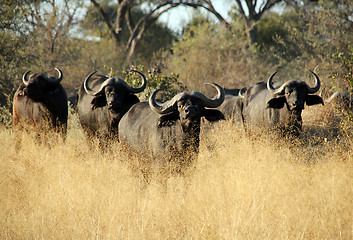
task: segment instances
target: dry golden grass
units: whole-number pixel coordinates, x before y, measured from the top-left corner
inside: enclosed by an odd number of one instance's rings
[[[142,191],[139,180],[128,165],[126,156],[118,150],[118,145],[114,146],[111,152],[103,153],[96,149],[90,150],[75,119],[71,118],[69,133],[66,143],[60,143],[51,147],[38,145],[29,137],[24,137],[24,147],[16,154],[13,144],[14,135],[11,130],[1,129],[0,134],[2,149],[0,159],[1,168],[0,183],[0,239],[7,239],[352,239],[353,235],[353,176],[352,141],[336,141],[320,142],[320,138],[304,134],[305,140],[294,145],[273,136],[263,138],[253,139],[243,136],[235,126],[226,121],[217,125],[215,129],[202,138],[199,158],[185,178],[171,177],[168,182],[167,193],[155,182]],[[306,125],[305,130],[314,131],[316,126]],[[310,113],[304,116],[304,122],[310,118]]]

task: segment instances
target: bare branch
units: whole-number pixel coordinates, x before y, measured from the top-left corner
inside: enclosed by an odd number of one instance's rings
[[[130,7],[129,11],[126,12],[125,16],[127,23],[128,28],[130,33],[132,33],[134,28],[135,28],[135,24],[133,20],[131,12],[131,8]]]
[[[98,9],[102,16],[108,28],[110,33],[117,42],[119,42],[119,35],[115,32],[114,28],[111,23],[108,16],[102,7],[95,0],[91,0],[91,1],[97,9]]]
[[[228,30],[232,32],[232,28],[230,24],[215,10],[211,2],[209,1],[203,1],[207,4],[205,5],[199,2],[181,2],[182,5],[193,7],[195,8],[200,7],[205,9],[213,14]]]
[[[236,1],[238,5],[238,7],[240,11],[240,13],[244,19],[245,20],[247,20],[247,17],[241,2],[240,0],[236,0]]]
[[[130,9],[130,7],[129,0],[124,0],[120,2],[119,1],[119,5],[117,13],[116,22],[116,26],[115,31],[119,36],[119,33],[123,31],[124,21],[125,16],[129,15]]]
[[[270,9],[275,5],[278,3],[282,2],[282,0],[278,0],[272,1],[269,0],[264,3],[262,9],[260,6],[260,9],[258,13],[257,12],[256,20],[259,20],[262,16],[264,13],[265,12]]]

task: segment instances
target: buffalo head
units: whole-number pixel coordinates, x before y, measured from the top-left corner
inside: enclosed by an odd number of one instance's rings
[[[63,75],[61,70],[57,68],[55,68],[57,72],[58,70],[59,75],[58,78],[50,77],[49,77],[44,74],[32,74],[28,80],[28,76],[31,71],[27,71],[23,76],[22,79],[24,86],[25,87],[21,89],[20,95],[29,97],[35,101],[41,101],[47,97],[48,92],[54,91],[56,89],[63,78]]]
[[[162,115],[159,120],[158,126],[163,126],[173,124],[176,120],[180,120],[180,122],[184,130],[184,131],[188,131],[196,124],[199,128],[201,117],[205,117],[208,121],[216,121],[224,118],[223,114],[220,111],[207,108],[214,108],[218,107],[223,103],[225,95],[224,90],[218,85],[214,83],[205,83],[212,86],[217,89],[218,94],[214,99],[210,99],[206,97],[200,92],[186,92],[180,93],[175,96],[169,101],[163,104],[158,104],[155,100],[156,95],[161,89],[156,90],[151,96],[149,100],[149,104],[151,109],[158,114]]]
[[[90,74],[85,80],[83,85],[86,93],[95,97],[92,101],[92,108],[107,106],[109,110],[112,114],[118,114],[126,111],[122,108],[124,108],[126,104],[125,102],[128,94],[140,93],[145,89],[146,85],[146,80],[145,76],[141,73],[137,71],[133,70],[135,72],[141,75],[142,79],[142,83],[139,87],[135,88],[131,87],[128,83],[123,80],[119,78],[108,78],[99,86],[98,90],[94,91],[88,86],[88,82],[91,77],[96,73],[96,71]]]
[[[311,71],[315,78],[315,87],[310,87],[307,83],[300,81],[288,81],[283,84],[277,89],[273,86],[272,81],[274,76],[277,72],[273,73],[270,77],[267,82],[267,88],[270,93],[272,93],[273,96],[274,97],[267,102],[267,108],[271,108],[280,109],[286,106],[289,111],[301,112],[304,108],[305,102],[309,106],[317,104],[323,104],[322,98],[316,95],[310,95],[317,92],[320,88],[320,79],[315,73]]]

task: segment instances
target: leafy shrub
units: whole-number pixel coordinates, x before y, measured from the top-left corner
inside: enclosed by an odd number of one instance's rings
[[[333,55],[337,52],[341,52],[346,51],[353,40],[353,36],[351,33],[353,25],[349,22],[345,11],[350,11],[349,8],[343,8],[336,4],[332,4],[332,1],[321,1],[314,7],[306,6],[300,7],[295,10],[289,10],[282,14],[281,18],[286,34],[276,36],[274,48],[279,65],[286,66],[288,76],[292,76],[299,72],[307,72],[308,69],[313,69],[317,68],[317,72],[320,76],[331,76],[332,73],[339,71],[340,63]],[[330,77],[322,78],[323,85],[327,87],[331,85]],[[335,79],[335,84],[341,87],[344,85],[343,78]]]
[[[339,59],[342,64],[342,67],[341,72],[337,73],[332,76],[333,78],[337,78],[341,75],[343,76],[341,76],[347,84],[350,92],[351,94],[353,91],[353,48],[347,53],[343,53],[343,52],[335,54],[335,56]],[[353,113],[352,108],[345,108],[347,109],[343,109],[345,117],[345,121],[341,124],[341,129],[344,134],[349,137],[353,137],[352,132],[353,134]]]
[[[160,101],[163,102],[169,100],[177,94],[188,89],[188,88],[179,81],[179,74],[172,73],[169,75],[165,75],[161,73],[161,68],[158,66],[148,70],[147,76],[146,74],[147,84],[146,89],[141,93],[138,94],[140,100],[147,100],[153,92],[157,89],[161,89],[163,90],[159,96]],[[141,79],[139,74],[131,71],[131,70],[135,70],[139,71],[143,73],[145,68],[141,65],[137,66],[131,66],[129,70],[125,71],[124,70],[119,73],[113,74],[112,70],[109,76],[126,76],[121,78],[125,79],[130,85],[136,87],[141,84]]]
[[[261,64],[258,64],[257,56],[252,54],[250,50],[244,47],[248,42],[239,40],[236,36],[231,35],[229,32],[215,24],[208,23],[204,23],[194,26],[190,26],[189,30],[185,32],[183,37],[173,44],[172,53],[170,53],[166,60],[167,68],[171,71],[180,73],[180,81],[187,85],[190,89],[200,90],[204,91],[204,83],[207,82],[214,82],[219,84],[224,87],[235,88],[233,87],[241,88],[268,77],[268,62],[261,59]],[[207,87],[205,91],[209,91]]]

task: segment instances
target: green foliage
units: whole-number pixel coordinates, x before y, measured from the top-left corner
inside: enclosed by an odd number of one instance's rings
[[[176,38],[172,30],[171,30],[164,24],[157,21],[153,24],[144,30],[143,36],[137,45],[134,57],[135,64],[140,64],[147,65],[152,57],[154,52],[164,48],[168,48]],[[97,39],[109,48],[117,43],[111,40],[113,40],[106,25],[103,20],[101,15],[93,5],[91,5],[87,8],[87,12],[83,21],[82,20],[81,28],[85,35]],[[114,53],[121,58],[121,53],[123,53],[127,46],[126,45],[130,37],[130,31],[125,21],[121,34],[119,34],[119,43],[112,53],[112,51],[110,51],[109,55],[114,55]],[[113,4],[108,0],[104,0],[100,4],[106,13],[112,25],[114,26],[116,22],[118,4]],[[141,7],[137,5],[132,11],[132,20],[135,24],[145,15]],[[115,63],[107,61],[107,65],[111,65]]]
[[[257,24],[258,32],[258,44],[249,47],[243,20],[236,13],[232,15],[232,27],[234,31],[232,35],[218,25],[207,22],[190,26],[180,39],[173,43],[172,53],[168,54],[164,61],[170,71],[180,73],[180,81],[193,89],[201,88],[204,82],[214,81],[225,87],[236,88],[248,87],[258,81],[265,81],[276,70],[280,70],[275,80],[282,81],[294,79],[306,80],[310,83],[312,78],[308,70],[314,70],[320,77],[323,87],[330,89],[333,85],[340,89],[347,89],[346,84],[341,75],[335,79],[329,78],[333,74],[341,71],[339,61],[332,56],[336,52],[341,52],[349,49],[353,40],[353,25],[349,19],[351,8],[344,8],[326,1],[322,1],[314,6],[303,7],[300,5],[295,8],[287,8],[280,14],[273,12],[267,12]]]
[[[198,25],[190,26],[188,31],[185,31],[183,36],[179,41],[174,43],[172,49],[173,53],[168,56],[166,60],[168,68],[172,71],[180,73],[180,80],[190,88],[203,91],[204,82],[215,82],[226,87],[233,87],[241,88],[261,79],[267,76],[266,68],[268,63],[261,58],[261,65],[257,63],[258,60],[256,55],[251,55],[250,50],[246,49],[247,42],[236,38],[225,29],[215,24],[207,23]],[[204,90],[208,91],[208,88]]]
[[[300,8],[295,11],[290,10],[286,12],[281,16],[285,30],[288,33],[283,36],[276,36],[275,40],[276,42],[272,52],[276,53],[276,57],[279,64],[290,68],[296,71],[306,72],[308,68],[313,69],[319,67],[321,74],[329,75],[336,71],[339,66],[335,58],[332,57],[334,53],[343,51],[348,48],[353,40],[353,35],[350,33],[353,31],[352,24],[348,24],[344,9],[325,1],[320,3],[315,8],[307,7]],[[327,87],[331,83],[324,80],[324,83]],[[343,82],[337,84],[342,86]]]
[[[260,47],[260,49],[265,48],[265,49],[269,49],[277,45],[276,38],[286,39],[289,34],[288,29],[283,23],[286,22],[286,24],[290,24],[290,19],[280,15],[276,13],[272,13],[264,16],[258,24],[258,44]],[[283,52],[284,48],[279,48],[277,52]]]
[[[0,12],[0,20],[1,18],[0,25],[0,32],[3,32],[7,30],[12,30],[17,29],[20,25],[21,21],[21,11],[18,5],[22,1],[14,0],[0,0],[0,7],[1,5]]]
[[[103,18],[96,7],[92,4],[91,4],[87,7],[87,11],[85,16],[83,20],[80,25],[81,29],[86,36],[105,38],[105,39],[110,38],[107,26],[104,22]],[[115,21],[117,14],[117,10],[118,4],[110,4],[111,0],[105,0],[100,2],[100,5],[105,12],[106,12],[108,17],[112,23]],[[125,33],[122,38],[126,40],[128,37]]]
[[[215,23],[211,20],[209,15],[205,15],[202,13],[201,13],[199,9],[193,9],[192,17],[191,18],[183,29],[182,31],[182,35],[187,35],[187,31],[188,33],[190,30],[190,34],[193,34],[193,28],[202,25],[209,24],[211,25]]]
[[[138,64],[148,65],[152,58],[154,53],[160,50],[165,49],[169,49],[172,44],[172,42],[176,40],[174,34],[165,24],[157,22],[145,30],[143,37],[140,41],[137,46],[136,51],[134,58],[135,63]]]
[[[183,37],[179,41],[174,43],[172,49],[173,53],[168,60],[168,65],[170,69],[174,69],[175,72],[179,72],[184,83],[194,89],[202,86],[204,82],[209,82],[211,77],[206,76],[216,76],[216,65],[221,64],[222,53],[220,53],[221,49],[225,47],[230,43],[226,38],[224,32],[220,34],[216,31],[218,30],[216,26],[208,23],[189,27],[188,31],[185,31]],[[221,38],[216,41],[214,40],[217,38]]]
[[[165,102],[165,101],[169,100],[177,94],[187,90],[187,87],[179,81],[179,74],[172,73],[169,75],[165,75],[161,73],[161,68],[157,66],[149,70],[146,76],[147,84],[146,89],[142,93],[138,94],[140,100],[147,100],[154,91],[158,89],[163,89],[162,94],[158,95],[161,102]],[[139,71],[143,73],[145,68],[141,65],[136,66],[131,66],[129,70],[125,71],[124,70],[117,73],[110,72],[109,76],[125,76],[120,78],[122,78],[132,86],[136,87],[141,84],[141,76],[137,73],[130,71],[135,70]]]
[[[7,106],[1,106],[0,104],[0,125],[2,125],[6,127],[10,127],[12,124],[12,114],[11,109]],[[9,100],[8,100],[9,102],[11,101]]]
[[[342,75],[342,77],[347,84],[349,88],[349,92],[352,93],[353,91],[353,48],[348,52],[344,52],[336,53],[335,55],[338,60],[342,63],[342,66],[341,71],[336,74],[333,75],[333,78],[336,78],[340,76],[338,75]],[[349,137],[353,137],[353,113],[352,108],[348,109],[342,109],[344,110],[345,120],[341,125],[341,130],[345,135]]]
[[[343,67],[342,76],[343,78],[350,88],[350,91],[353,92],[353,47],[348,53],[344,53],[342,52],[335,55],[341,60]]]
[[[24,67],[28,62],[28,58],[24,53],[23,46],[26,45],[27,37],[22,35],[22,32],[20,27],[23,19],[23,11],[18,5],[18,1],[5,1],[1,0],[0,3],[1,6],[0,11],[0,124],[7,126],[10,126],[12,118],[11,116],[12,108],[12,99],[15,88],[19,85]]]

